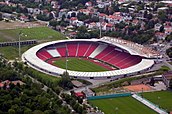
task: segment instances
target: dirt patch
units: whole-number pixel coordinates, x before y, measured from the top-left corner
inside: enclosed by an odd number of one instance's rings
[[[0,21],[0,30],[7,29],[11,29],[22,28],[35,27],[46,26],[46,24],[45,23],[35,22],[27,22],[13,21],[10,22]]]
[[[135,92],[145,91],[149,91],[153,90],[150,86],[142,84],[138,85],[136,85],[124,86],[123,88],[130,91]]]

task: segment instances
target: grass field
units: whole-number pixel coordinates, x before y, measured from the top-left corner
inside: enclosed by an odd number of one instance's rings
[[[62,34],[47,27],[35,27],[33,28],[26,28],[10,29],[0,30],[0,42],[5,41],[18,41],[18,35],[20,32],[20,30],[22,34],[21,35],[21,40],[26,40],[35,39],[39,40],[46,41],[58,40],[65,39],[65,35],[64,37]]]
[[[94,106],[96,106],[102,111],[106,114],[156,114],[156,112],[155,112],[149,108],[137,101],[131,97],[122,97],[118,98],[106,99],[92,100],[88,101]]]
[[[56,40],[67,39],[62,34],[47,27],[37,27],[33,28],[29,28],[13,29],[8,29],[0,30],[0,42],[7,41],[17,41],[18,39],[18,35],[21,29],[21,33],[24,33],[21,36],[21,40],[28,40],[35,39],[39,40],[39,42],[51,41]],[[18,57],[18,46],[15,47],[9,46],[5,47],[1,47],[0,49],[0,53],[6,58],[12,60],[10,59],[14,59]],[[31,45],[29,46],[21,46],[21,53],[25,52],[27,50],[33,46],[35,45]]]
[[[143,93],[143,97],[149,100],[155,104],[159,106],[164,109],[169,110],[167,111],[172,111],[172,92],[168,91],[158,91],[160,92],[155,92]]]
[[[79,58],[68,58],[68,60],[67,64],[68,70],[79,71],[92,72],[107,71],[107,69],[92,62]],[[53,63],[55,65],[59,67],[65,69],[66,67],[64,66],[66,66],[65,62],[65,58],[62,58],[58,60]]]
[[[8,46],[6,47],[0,47],[0,53],[2,53],[2,55],[6,58],[10,60],[12,60],[19,57],[18,47]],[[31,45],[29,46],[21,46],[21,53],[23,53],[33,46],[35,45]]]
[[[38,71],[34,69],[30,68],[29,67],[29,71],[33,73],[37,78],[38,79],[42,78],[42,80],[46,81],[44,80],[51,82],[52,83],[56,81],[58,81],[62,78],[58,77],[52,76]]]

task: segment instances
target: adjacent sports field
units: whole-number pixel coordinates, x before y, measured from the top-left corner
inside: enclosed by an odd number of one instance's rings
[[[8,29],[0,30],[0,42],[9,41],[18,41],[18,36],[20,32],[21,34],[21,40],[28,40],[35,39],[39,40],[46,41],[58,40],[65,39],[65,36],[64,36],[60,33],[47,27],[36,27],[32,28],[22,28],[12,29]]]
[[[99,65],[87,60],[80,58],[68,58],[67,63],[68,70],[78,71],[93,72],[106,71],[109,69],[103,68],[105,67]],[[64,69],[66,68],[66,65],[65,58],[59,58],[57,61],[53,62],[53,65],[57,66]]]
[[[166,110],[170,112],[171,110],[172,112],[172,92],[168,91],[158,91],[160,92],[155,92],[143,93],[143,97],[149,100],[155,104]]]
[[[47,27],[36,27],[32,28],[22,28],[12,29],[8,29],[0,30],[0,42],[7,42],[14,41],[18,41],[18,35],[21,31],[21,40],[31,40],[35,39],[39,41],[39,43],[45,42],[46,41],[50,41],[57,40],[66,39],[66,37],[60,33]],[[1,47],[0,50],[0,54],[1,54],[8,59],[14,59],[18,57],[18,46],[8,46],[6,47]],[[35,45],[30,45],[32,46],[21,46],[21,53],[25,52],[27,50],[33,46]]]
[[[118,98],[106,99],[92,100],[88,101],[94,106],[96,106],[102,111],[106,114],[156,114],[156,112],[155,112],[149,108],[139,102],[131,97],[122,97]]]

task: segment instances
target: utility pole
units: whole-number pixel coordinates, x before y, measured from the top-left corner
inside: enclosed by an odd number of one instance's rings
[[[21,37],[21,30],[20,30],[19,34],[18,38],[19,36],[19,44],[18,42],[19,50],[19,59],[21,56],[21,47],[20,43]]]
[[[68,66],[67,68],[67,62],[68,50],[66,48],[66,72],[67,74],[67,70]]]

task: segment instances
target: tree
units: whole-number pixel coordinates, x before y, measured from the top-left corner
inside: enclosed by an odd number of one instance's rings
[[[172,90],[172,78],[169,83],[169,88],[171,88]]]
[[[15,110],[11,109],[9,109],[8,112],[10,114],[16,114]]]
[[[55,20],[51,20],[49,23],[50,26],[56,27],[58,24],[59,23]]]
[[[155,82],[154,78],[152,77],[150,81],[150,85],[153,86],[154,86]]]
[[[35,114],[45,114],[40,110],[36,110],[32,113]]]
[[[158,18],[163,22],[165,22],[167,20],[167,16],[166,11],[164,11],[162,10],[158,12]]]
[[[68,72],[64,72],[60,81],[59,80],[59,84],[62,88],[67,89],[72,89],[73,87],[73,85],[69,76]]]
[[[166,37],[165,39],[168,43],[169,42],[172,40],[172,33]]]
[[[24,111],[24,114],[31,114],[32,112],[32,110],[28,108],[27,107]]]
[[[160,28],[160,32],[164,32],[164,26],[161,26]]]
[[[3,20],[2,15],[2,13],[0,13],[0,21]]]
[[[172,47],[166,50],[166,54],[171,58],[172,58]]]

